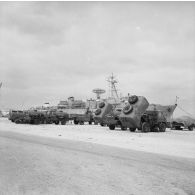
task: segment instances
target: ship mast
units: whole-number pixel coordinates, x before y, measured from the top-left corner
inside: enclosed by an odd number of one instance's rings
[[[115,84],[118,83],[118,82],[113,74],[112,72],[112,75],[110,77],[109,76],[107,80],[109,84],[109,91],[110,95],[109,93],[109,98],[114,99],[116,102],[119,98],[118,93],[117,91],[118,91],[116,88]]]

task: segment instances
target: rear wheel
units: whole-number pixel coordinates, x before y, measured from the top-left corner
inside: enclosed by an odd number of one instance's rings
[[[161,132],[165,132],[166,128],[166,124],[164,123],[160,123],[159,126],[159,131]]]
[[[136,128],[132,128],[130,126],[129,130],[132,132],[135,132],[136,130]]]
[[[74,120],[74,124],[77,125],[79,122],[76,120]]]
[[[53,122],[57,125],[59,124],[59,121],[57,121]]]
[[[66,123],[66,121],[64,119],[62,122],[61,120],[61,125],[65,125]]]
[[[92,123],[92,121],[89,121],[89,125],[93,124]]]
[[[104,123],[100,123],[101,126],[105,126],[105,124]]]
[[[189,131],[193,131],[193,126],[189,126],[188,129]]]
[[[116,125],[113,124],[109,125],[109,129],[112,130],[116,129],[115,128],[115,126]]]
[[[141,131],[144,132],[150,132],[150,124],[148,122],[144,122],[142,125],[142,127]]]

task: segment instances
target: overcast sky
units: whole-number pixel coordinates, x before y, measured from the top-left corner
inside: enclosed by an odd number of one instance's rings
[[[179,102],[180,106],[195,116],[195,2],[57,2],[0,2],[0,79],[3,83],[0,96],[0,103],[3,108],[15,108],[28,107],[34,105],[41,105],[45,102],[49,102],[54,105],[70,96],[80,99],[95,98],[92,89],[99,87],[108,90],[106,79],[112,72],[116,75],[119,82],[117,86],[123,95],[131,94],[144,95],[150,103],[174,104],[176,95],[180,97]],[[181,115],[186,114],[177,109],[176,114]]]

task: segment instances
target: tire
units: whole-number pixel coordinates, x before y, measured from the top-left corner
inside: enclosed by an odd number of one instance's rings
[[[115,126],[116,125],[113,124],[109,125],[109,129],[112,130],[116,129],[115,128]]]
[[[144,122],[142,125],[142,127],[141,131],[145,133],[148,132],[150,132],[150,124],[148,122]]]
[[[136,130],[136,128],[130,128],[128,129],[132,132],[135,132]]]
[[[105,103],[104,102],[100,102],[99,104],[99,108],[103,108],[105,105]]]
[[[123,113],[126,115],[132,112],[133,108],[131,105],[126,105],[123,109]]]
[[[76,120],[74,120],[74,124],[77,125],[79,122]]]
[[[134,104],[138,101],[138,97],[135,95],[131,96],[130,96],[128,100],[128,101],[130,104]]]
[[[100,115],[101,113],[101,109],[97,109],[95,112],[95,115]]]
[[[66,121],[64,119],[62,122],[61,120],[61,125],[65,125],[66,123]]]
[[[92,123],[92,121],[89,121],[89,125],[93,124]]]
[[[17,124],[20,124],[21,123],[19,119],[17,120],[15,120],[16,125]]]
[[[189,131],[193,131],[193,126],[189,126],[188,129]]]
[[[166,130],[166,124],[164,123],[160,123],[159,126],[159,131],[161,132],[165,132]]]
[[[57,125],[59,124],[59,121],[57,121],[53,122]]]
[[[100,124],[102,127],[106,125],[104,123],[100,123]]]

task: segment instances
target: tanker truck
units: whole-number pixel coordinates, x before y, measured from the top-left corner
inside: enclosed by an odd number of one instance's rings
[[[165,115],[165,111],[161,109],[147,109],[150,108],[149,104],[146,98],[142,96],[138,96],[134,95],[130,96],[128,101],[129,103],[123,109],[119,117],[119,119],[121,122],[123,126],[125,126],[131,130],[129,131],[134,131],[137,129],[142,131],[143,132],[152,132],[156,131],[163,132],[166,130],[167,125],[167,121],[168,115]]]
[[[134,95],[129,97],[127,102],[116,105],[105,102],[103,102],[99,103],[99,108],[95,111],[95,115],[94,119],[100,123],[100,122],[104,123],[108,126],[110,130],[114,130],[117,126],[121,128],[121,130],[125,130],[129,127],[129,130],[133,132],[137,129],[143,131],[141,132],[158,131],[164,132],[166,130],[167,124],[167,119],[165,115],[162,110],[156,110],[158,109],[153,110],[149,109],[148,111],[149,104],[146,98],[142,96],[138,96]]]

